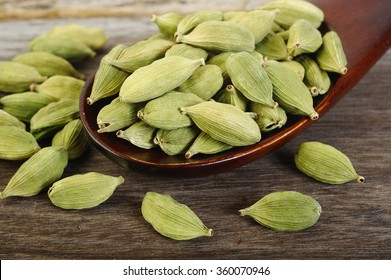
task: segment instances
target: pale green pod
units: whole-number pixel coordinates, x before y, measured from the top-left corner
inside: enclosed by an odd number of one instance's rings
[[[249,103],[248,99],[239,91],[231,84],[228,84],[225,88],[220,91],[213,99],[219,102],[233,105],[237,107],[243,111],[246,111],[248,103]]]
[[[134,103],[146,101],[156,98],[178,87],[189,78],[198,67],[205,64],[203,59],[192,60],[178,56],[169,56],[155,61],[151,64],[138,69],[124,81],[120,89],[120,93],[119,94],[121,101],[125,102]]]
[[[74,68],[68,61],[63,58],[48,52],[38,52],[29,52],[21,54],[15,56],[12,60],[36,68],[41,75],[49,77],[57,75],[70,76],[74,77],[78,79],[83,79],[86,77]]]
[[[181,56],[190,59],[194,60],[195,59],[201,59],[201,58],[205,60],[208,58],[208,52],[203,49],[191,46],[186,44],[180,43],[181,44],[176,44],[166,51],[165,56]]]
[[[279,106],[272,108],[256,102],[252,102],[250,105],[250,111],[256,113],[257,116],[255,120],[259,127],[262,132],[268,132],[280,128],[285,125],[287,120],[287,116],[284,110]]]
[[[314,141],[309,142],[305,142],[300,145],[295,156],[295,163],[297,168],[307,175],[321,182],[329,184],[343,184],[352,181],[356,181],[360,183],[365,181],[364,177],[357,174],[349,158],[342,152],[330,145]]]
[[[31,117],[39,110],[50,103],[55,101],[53,98],[33,92],[25,92],[23,93],[17,93],[4,96],[0,99],[0,103],[3,107],[3,110],[14,116],[21,121],[26,122],[30,122]]]
[[[191,106],[205,101],[195,94],[172,91],[167,93],[162,96],[148,102],[143,109],[138,112],[137,116],[149,125],[158,128],[162,129],[169,130],[175,129],[183,127],[191,126],[193,123],[189,116],[181,114],[180,108],[186,106]]]
[[[79,62],[89,57],[94,57],[96,54],[96,52],[82,42],[81,41],[64,36],[53,35],[49,36],[42,35],[31,40],[28,44],[29,50],[33,52],[37,51],[42,52],[48,52],[63,58],[72,63]]]
[[[316,54],[316,59],[321,69],[330,72],[334,72],[342,74],[346,74],[348,70],[347,65],[347,60],[341,40],[338,34],[334,31],[328,31],[323,37],[323,44],[320,48]]]
[[[59,130],[69,122],[79,117],[79,111],[78,100],[66,99],[62,99],[58,101],[51,103],[46,106],[42,108],[31,118],[30,125],[30,132],[34,135],[36,139],[39,139],[50,136],[52,133]]]
[[[195,155],[198,154],[216,154],[218,153],[232,148],[233,146],[230,145],[217,140],[216,140],[206,133],[202,131],[201,132],[194,141],[190,147],[185,154],[185,158],[189,159]]]
[[[28,197],[36,195],[49,186],[61,177],[65,168],[68,163],[68,156],[66,150],[62,147],[50,147],[52,146],[43,148],[33,155],[23,163],[12,177],[5,188],[0,194],[1,199],[12,196]]]
[[[221,103],[213,101],[208,101],[188,107],[185,107],[181,109],[184,114],[188,114],[194,122],[200,129],[208,134],[215,139],[233,146],[245,146],[257,143],[261,138],[261,134],[258,126],[254,120],[251,117],[241,110],[233,105]]]
[[[168,49],[170,49],[175,43],[171,41],[164,39],[156,39],[154,40],[146,40],[140,41],[129,47],[125,48],[122,52],[120,56],[110,61],[110,65],[111,64],[122,70],[130,73],[133,72],[139,68],[148,65],[154,61],[163,57]]]
[[[59,36],[71,38],[82,42],[89,47],[94,50],[98,50],[103,48],[106,43],[107,43],[108,39],[103,30],[99,28],[95,27],[83,26],[77,24],[71,23],[73,24],[60,25],[56,26],[49,30],[46,34],[48,36]]]
[[[168,155],[172,156],[174,155],[185,154],[185,153],[199,133],[200,132],[198,128],[194,126],[187,126],[189,127],[184,127],[176,129],[170,130],[159,129],[156,134],[154,139],[154,143],[160,146],[161,150]]]
[[[262,225],[268,228],[278,231],[288,231],[286,232],[300,231],[308,228],[314,225],[319,219],[322,209],[320,204],[313,197],[294,191],[282,191],[280,192],[274,192],[265,196],[249,207],[239,210],[239,214],[242,216],[249,216]]]
[[[288,52],[290,56],[295,57],[301,54],[306,53],[314,53],[322,45],[323,41],[322,36],[319,30],[312,26],[311,23],[306,20],[301,19],[296,21],[295,23],[290,26],[289,31],[289,38],[287,42],[287,46]]]
[[[207,62],[207,64],[209,64],[219,66],[220,70],[221,70],[224,81],[228,81],[229,79],[229,77],[226,66],[226,62],[228,58],[234,52],[223,52],[221,53],[220,53],[211,57]]]
[[[300,63],[304,67],[305,71],[304,82],[310,90],[311,94],[314,96],[325,94],[329,89],[331,85],[331,81],[329,76],[327,72],[321,69],[316,61],[307,55],[301,55],[296,58],[296,61]]]
[[[177,37],[177,42],[185,43],[209,50],[223,52],[229,52],[252,51],[255,47],[255,40],[253,35],[249,29],[236,23],[228,21],[207,21],[198,25],[193,31],[186,35],[179,34]]]
[[[324,14],[322,10],[310,2],[304,1],[278,0],[274,0],[276,1],[271,1],[260,7],[258,9],[272,10],[279,9],[280,13],[276,16],[275,21],[276,23],[284,28],[288,28],[295,22],[299,19],[305,19],[309,21],[316,29],[320,26],[324,19]]]
[[[76,119],[71,121],[64,126],[64,128],[55,134],[52,140],[52,146],[60,146],[64,147],[67,151],[69,159],[75,159],[79,157],[84,154],[90,144],[88,136],[86,132],[80,119]]]
[[[28,90],[30,85],[34,83],[41,83],[47,79],[47,77],[42,76],[35,68],[18,62],[12,61],[0,61],[0,92],[9,93],[19,93]]]
[[[41,84],[33,84],[30,86],[30,90],[37,92],[42,95],[46,96],[55,100],[59,100],[63,98],[67,98],[75,100],[79,100],[82,90],[85,84],[85,81],[73,77],[60,75],[56,75],[49,78]]]
[[[175,33],[177,29],[178,24],[184,17],[183,15],[177,12],[169,12],[162,15],[152,15],[151,20],[153,22],[156,24],[160,32],[173,38]]]
[[[288,30],[284,30],[279,32],[276,32],[276,35],[280,36],[285,42],[287,42],[289,38],[289,28]]]
[[[237,16],[242,15],[247,13],[247,11],[227,11],[223,12],[223,21],[228,21]]]
[[[175,39],[177,39],[172,35],[170,35],[162,33],[159,32],[159,33],[152,35],[145,40],[151,40],[162,39],[171,41],[175,43]]]
[[[183,84],[179,86],[178,90],[182,92],[192,93],[200,97],[204,100],[208,100],[212,98],[221,88],[224,82],[221,70],[217,65],[208,65],[202,66],[195,70],[193,74]]]
[[[276,103],[273,99],[273,86],[271,81],[269,78],[267,73],[258,60],[252,55],[246,52],[242,52],[240,53],[234,54],[229,57],[226,64],[228,74],[234,86],[248,99],[255,102],[261,103],[270,107],[274,107],[278,105]]]
[[[73,175],[62,179],[54,183],[48,190],[48,196],[52,203],[56,206],[63,209],[86,209],[95,207],[101,204],[110,198],[118,186],[124,183],[124,178],[121,176],[116,177],[95,172],[89,172],[89,173]]]
[[[117,94],[126,78],[131,74],[118,68],[110,64],[119,57],[121,56],[122,52],[126,49],[126,45],[119,44],[112,48],[108,54],[104,56],[100,62],[98,69],[95,75],[93,84],[90,96],[86,98],[87,104],[91,105],[97,101],[104,98],[113,96]]]
[[[207,228],[196,214],[187,206],[177,201],[170,196],[154,192],[147,192],[143,199],[141,209],[143,217],[157,232],[166,237],[176,240],[188,240],[204,236],[208,236],[209,237],[213,235],[213,230]]]
[[[281,61],[280,63],[285,66],[289,68],[295,72],[299,77],[302,81],[304,78],[305,74],[305,70],[304,66],[300,63],[294,60],[290,60],[286,61]]]
[[[294,115],[298,115],[309,116],[312,120],[316,120],[319,118],[319,114],[315,110],[313,106],[313,99],[311,94],[307,87],[295,72],[289,68],[276,61],[270,60],[264,63],[264,65],[270,79],[272,81],[274,98],[285,111]]]
[[[273,32],[270,32],[262,41],[255,46],[255,51],[256,51],[262,54],[263,56],[273,60],[284,60],[288,59],[288,53],[285,41],[279,36]]]
[[[143,121],[138,121],[125,130],[119,130],[116,134],[118,138],[124,139],[136,146],[145,149],[152,149],[158,145],[154,143],[154,139],[156,134],[157,128],[153,127],[149,125]]]
[[[6,111],[2,109],[0,109],[0,126],[14,126],[25,130],[26,126],[24,123],[14,116]]]
[[[272,25],[272,32],[279,33],[284,31],[287,29],[285,29],[279,25],[274,21]]]
[[[187,34],[197,26],[202,23],[208,21],[222,21],[223,19],[223,12],[219,10],[213,9],[204,9],[206,10],[201,10],[190,14],[185,16],[178,24],[175,36],[176,37],[180,35],[184,35]]]
[[[271,33],[274,20],[278,12],[277,10],[273,11],[259,10],[254,10],[238,15],[229,20],[235,22],[249,29],[253,33],[256,44],[263,40],[270,31]]]
[[[128,127],[134,123],[138,120],[137,116],[137,112],[141,109],[143,105],[139,103],[127,103],[120,101],[119,97],[117,97],[109,104],[104,106],[99,112],[97,116],[98,133],[114,132],[120,129]]]
[[[11,160],[23,160],[28,158],[41,149],[36,140],[33,135],[21,128],[13,126],[0,126],[0,159]]]

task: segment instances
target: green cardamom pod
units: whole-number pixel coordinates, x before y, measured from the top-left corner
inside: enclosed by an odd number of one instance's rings
[[[20,160],[27,159],[41,149],[36,140],[33,135],[21,128],[13,126],[0,126],[0,159],[11,160]]]
[[[297,58],[297,61],[294,60],[285,61],[281,61],[280,63],[285,66],[289,68],[294,71],[298,75],[301,80],[303,80],[305,75],[305,70],[304,66],[300,63],[298,61],[299,61]],[[297,57],[299,58],[301,56]]]
[[[223,52],[209,58],[209,59],[206,64],[219,66],[220,70],[221,70],[224,81],[226,82],[230,81],[230,78],[228,74],[226,66],[226,62],[228,58],[234,52]]]
[[[17,118],[11,114],[4,110],[0,109],[0,126],[13,126],[18,127],[22,129],[26,129],[26,125],[21,121]]]
[[[186,35],[178,34],[177,38],[177,42],[185,43],[208,50],[223,52],[228,52],[253,51],[255,47],[255,40],[253,35],[249,29],[239,24],[228,21],[217,21],[207,21],[197,25],[193,31]]]
[[[236,11],[236,10],[234,11],[227,11],[223,12],[223,21],[228,21],[232,19],[237,16],[242,15],[247,13],[247,11],[240,11],[242,10]]]
[[[99,112],[97,116],[97,123],[99,128],[97,133],[114,132],[120,129],[128,127],[134,123],[138,120],[137,115],[138,110],[142,108],[142,104],[136,103],[127,103],[120,101],[119,97],[117,97],[109,104],[104,106]]]
[[[89,173],[73,175],[62,179],[54,183],[48,190],[48,197],[54,205],[63,209],[84,209],[96,207],[110,198],[117,187],[124,183],[124,178],[120,176],[118,177],[111,176],[95,172],[89,172]]]
[[[206,133],[202,131],[201,132],[194,141],[190,147],[185,154],[185,158],[189,159],[195,155],[198,154],[215,154],[232,148],[233,146],[230,145],[217,140],[216,140]]]
[[[300,145],[297,153],[295,156],[295,163],[298,169],[307,175],[319,181],[330,184],[343,184],[354,180],[361,183],[365,180],[363,176],[358,175],[353,166],[349,158],[342,152],[330,145],[314,141],[309,142],[305,142]]]
[[[148,102],[143,109],[138,112],[137,116],[149,125],[158,128],[162,129],[169,130],[175,129],[183,127],[191,126],[193,123],[189,116],[181,114],[180,108],[186,106],[191,106],[205,101],[195,94],[172,91],[167,93],[162,96]]]
[[[274,60],[284,60],[288,59],[288,53],[285,41],[279,36],[273,32],[270,32],[262,41],[255,46],[255,51],[259,52],[261,54],[269,59]]]
[[[68,163],[68,156],[64,147],[45,147],[40,150],[23,163],[12,177],[5,188],[0,194],[1,199],[11,196],[17,196],[26,197],[33,196],[37,194],[60,178],[62,175],[64,170]]]
[[[61,146],[65,148],[68,154],[68,159],[74,159],[80,157],[86,150],[90,144],[89,139],[86,132],[80,119],[76,119],[71,121],[64,126],[64,128],[55,134],[52,140],[52,146]]]
[[[154,192],[147,192],[143,199],[141,209],[142,214],[145,220],[152,225],[155,230],[162,235],[175,240],[187,240],[203,236],[213,236],[213,230],[207,228],[196,214],[187,206],[177,201],[170,196]]]
[[[203,59],[192,60],[178,56],[170,56],[159,59],[148,65],[138,69],[125,80],[120,89],[120,93],[119,94],[121,101],[125,102],[134,103],[146,101],[156,98],[178,87],[189,78],[198,67],[205,64]]]
[[[233,146],[245,146],[254,144],[259,141],[260,141],[261,137],[260,129],[256,123],[251,117],[241,110],[233,105],[221,103],[213,101],[207,101],[188,107],[184,107],[180,109],[184,114],[188,114],[194,122],[200,129],[208,134],[215,139]]]
[[[169,36],[174,38],[174,35],[177,29],[178,23],[182,20],[184,16],[181,14],[177,12],[169,12],[162,15],[152,15],[151,20],[153,22],[157,25],[158,28],[161,33]]]
[[[41,84],[33,84],[30,86],[30,90],[40,93],[40,94],[51,98],[58,101],[63,98],[67,98],[77,100],[79,100],[81,92],[85,84],[85,81],[73,77],[60,75],[56,75],[49,78]]]
[[[249,216],[262,225],[277,231],[301,231],[314,225],[319,219],[321,212],[321,206],[314,198],[295,191],[283,191],[279,192],[274,192],[265,196],[252,205],[244,209],[239,210],[239,214],[242,216]]]
[[[224,103],[233,105],[237,107],[243,111],[246,111],[247,106],[249,102],[247,98],[231,84],[229,84],[219,92],[214,98],[217,102]]]
[[[5,96],[0,99],[0,103],[3,107],[3,110],[14,116],[21,121],[26,122],[30,122],[32,116],[40,109],[44,107],[50,103],[55,101],[53,98],[33,92],[25,92],[23,93],[18,93],[10,94]]]
[[[208,52],[203,49],[191,46],[187,44],[181,43],[180,44],[176,44],[166,51],[165,56],[181,56],[190,59],[194,60],[203,58],[202,59],[206,60],[208,56]]]
[[[118,138],[124,139],[136,146],[145,149],[151,149],[157,146],[154,142],[154,139],[156,134],[157,128],[153,127],[142,121],[138,121],[125,130],[119,130],[116,134]]]
[[[186,127],[170,130],[166,130],[160,129],[158,130],[154,139],[154,144],[159,145],[162,151],[171,156],[181,154],[185,154],[185,153],[199,133],[200,132],[198,128],[194,126]]]
[[[224,82],[221,70],[218,66],[214,65],[206,65],[200,67],[194,71],[192,75],[183,84],[179,86],[178,90],[182,92],[192,93],[200,97],[204,100],[208,100],[212,98],[221,88]]]
[[[41,83],[47,79],[47,77],[43,77],[35,68],[18,62],[12,61],[0,61],[0,92],[9,93],[18,93],[26,91],[32,83]]]
[[[250,105],[250,110],[258,115],[255,120],[259,127],[262,132],[268,132],[272,130],[280,128],[285,125],[287,120],[287,116],[284,110],[279,106],[272,108],[256,102],[252,102]]]
[[[320,66],[320,68],[326,71],[339,73],[342,74],[346,74],[348,70],[347,65],[347,60],[341,40],[338,34],[334,31],[328,31],[323,37],[323,44],[320,48],[316,54],[316,59]]]
[[[83,79],[86,77],[74,68],[68,61],[63,58],[47,52],[29,52],[17,55],[11,60],[17,62],[36,68],[41,75],[49,77],[57,75],[70,76],[74,77],[78,79]]]
[[[289,27],[289,38],[287,42],[287,47],[289,55],[293,57],[297,56],[303,53],[314,53],[322,45],[323,41],[322,36],[319,30],[312,26],[307,20],[302,19],[297,21]]]
[[[223,12],[220,11],[215,9],[209,9],[205,10],[201,10],[190,14],[185,16],[178,24],[176,33],[175,34],[175,38],[179,35],[183,35],[188,33],[201,23],[208,21],[222,21],[223,19]]]

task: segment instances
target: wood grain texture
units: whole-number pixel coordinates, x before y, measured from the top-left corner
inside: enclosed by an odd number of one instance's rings
[[[329,112],[302,134],[276,151],[252,163],[232,171],[201,178],[179,178],[172,176],[159,176],[120,167],[102,155],[92,145],[81,159],[70,161],[63,176],[95,171],[116,176],[121,174],[126,180],[108,201],[96,208],[80,211],[65,211],[53,206],[45,193],[29,198],[10,198],[0,201],[0,259],[391,259],[391,190],[390,186],[391,150],[391,103],[390,99],[391,63],[390,49],[352,91],[347,95]],[[0,22],[3,42],[0,46],[0,60],[10,60],[14,55],[27,51],[27,41],[49,29],[53,25],[73,22],[102,28],[109,37],[109,43],[96,59],[86,61],[77,67],[88,76],[96,69],[101,56],[117,43],[131,44],[156,32],[148,17],[136,18],[41,19],[29,20],[12,20]],[[323,212],[317,224],[305,231],[294,233],[282,233],[263,228],[250,219],[238,216],[238,210],[249,205],[271,191],[294,190],[313,196],[322,206]],[[208,227],[213,228],[215,233],[213,237],[181,242],[171,240],[159,235],[143,220],[140,209],[142,198],[147,191],[167,193],[193,209]],[[305,176],[294,167],[293,156],[301,142],[315,140],[333,145],[348,155],[359,172],[367,178],[364,184],[351,183],[334,186],[325,185]],[[0,160],[0,189],[4,187],[21,163]]]

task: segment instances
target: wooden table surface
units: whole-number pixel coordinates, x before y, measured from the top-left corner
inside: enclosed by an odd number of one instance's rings
[[[8,198],[0,201],[0,259],[391,259],[391,91],[391,53],[390,49],[352,91],[340,101],[334,108],[297,138],[270,154],[252,163],[235,170],[201,178],[183,178],[164,176],[125,169],[112,162],[91,146],[82,158],[70,161],[63,176],[94,171],[125,178],[125,183],[119,187],[108,201],[93,209],[76,211],[66,211],[52,205],[45,192],[30,198]],[[27,42],[55,25],[72,22],[102,28],[110,38],[108,44],[96,58],[79,64],[77,68],[88,76],[96,69],[103,54],[119,43],[131,44],[157,32],[147,16],[137,17],[122,17],[33,19],[11,19],[0,21],[1,42],[0,47],[0,60],[10,60],[14,55],[27,51]],[[276,232],[259,225],[249,218],[238,216],[238,210],[251,204],[270,192],[292,190],[312,196],[322,205],[323,211],[317,225],[297,233]],[[147,191],[166,193],[193,209],[209,228],[213,228],[215,236],[179,242],[161,236],[143,219],[140,209],[142,199]],[[367,179],[364,184],[351,183],[333,186],[320,183],[306,176],[297,170],[293,162],[293,157],[300,143],[312,140],[320,141],[335,146],[350,157],[357,171]],[[0,160],[0,187],[2,190],[21,163]]]

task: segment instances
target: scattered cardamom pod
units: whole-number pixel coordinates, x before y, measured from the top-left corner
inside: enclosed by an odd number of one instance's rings
[[[247,215],[251,217],[257,222],[262,225],[277,231],[298,231],[303,230],[312,226],[318,221],[321,213],[321,206],[316,200],[309,196],[293,191],[284,191],[280,192],[274,192],[265,196],[252,205],[244,209],[239,210],[239,213],[242,217]]]
[[[85,209],[95,207],[109,199],[117,187],[124,182],[124,178],[120,176],[116,177],[102,174],[95,172],[89,172],[89,173],[73,175],[62,179],[54,183],[48,190],[48,197],[54,205],[63,209]]]
[[[347,73],[348,70],[347,65],[347,60],[340,37],[335,31],[328,31],[323,37],[323,43],[322,45],[316,54],[316,59],[319,64],[320,68],[326,71],[339,73],[343,75]]]
[[[143,199],[141,209],[142,214],[145,220],[152,225],[155,230],[162,235],[175,240],[187,240],[203,236],[207,236],[209,237],[213,235],[213,230],[207,228],[195,213],[187,206],[178,202],[170,196],[153,192],[147,192]]]
[[[119,130],[116,134],[118,138],[124,139],[136,146],[145,149],[152,149],[158,145],[154,143],[154,139],[156,134],[157,128],[151,126],[142,121],[138,121],[125,130]]]
[[[357,174],[349,158],[342,152],[330,145],[314,141],[309,142],[305,142],[300,145],[297,153],[295,156],[295,163],[298,169],[307,175],[321,182],[331,184],[343,184],[352,181],[356,181],[361,183],[365,181],[364,177]]]
[[[0,109],[0,126],[13,126],[21,128],[21,129],[25,129],[26,127],[26,125],[21,121],[14,116],[4,110]]]
[[[23,160],[28,158],[41,149],[36,140],[33,135],[21,128],[13,126],[0,126],[0,159],[11,160]]]

